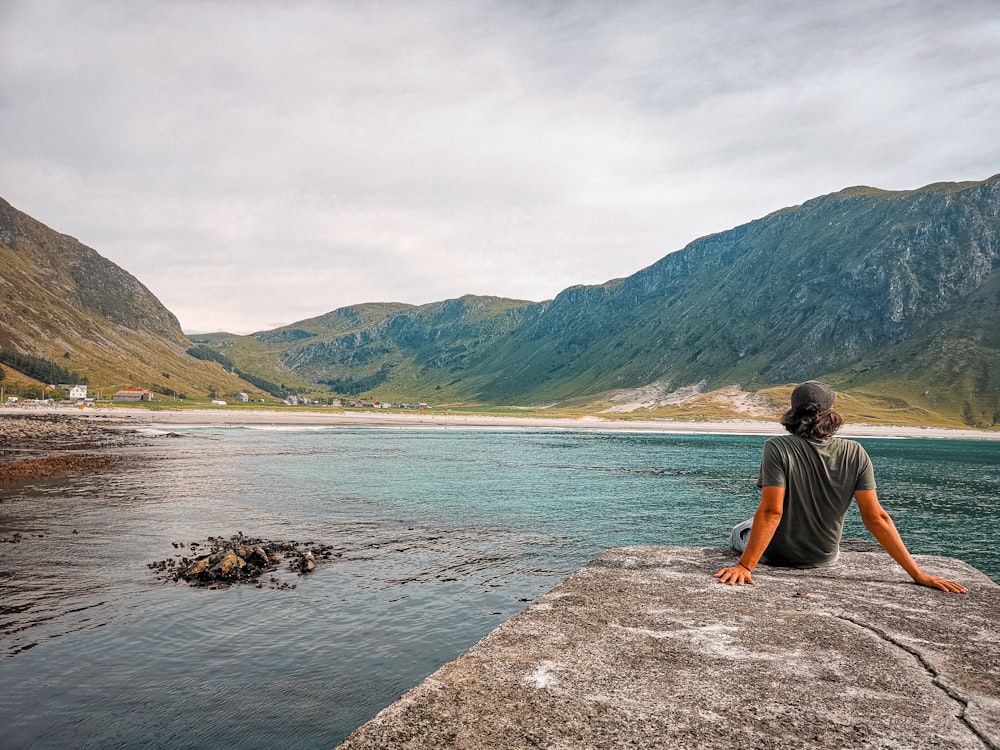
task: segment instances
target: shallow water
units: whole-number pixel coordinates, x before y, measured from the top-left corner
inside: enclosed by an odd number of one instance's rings
[[[663,435],[533,430],[390,430],[386,429],[262,430],[186,429],[181,439],[161,439],[140,469],[23,486],[0,494],[0,538],[22,533],[21,544],[0,544],[0,747],[327,748],[606,547],[636,544],[721,546],[733,524],[751,515],[757,500],[755,481],[763,438],[754,436]],[[998,498],[1000,494],[1000,447],[988,441],[862,440],[875,461],[881,496],[913,552],[946,554],[965,559],[1000,581]],[[238,587],[219,592],[157,581],[145,564],[176,554],[173,544],[240,532],[253,536],[332,544],[343,556],[304,578],[282,570],[277,577],[298,585],[294,591]],[[867,536],[855,513],[849,518],[847,535]]]

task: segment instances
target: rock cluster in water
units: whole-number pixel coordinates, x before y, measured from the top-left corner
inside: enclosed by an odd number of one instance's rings
[[[149,563],[147,567],[155,572],[160,580],[185,581],[191,585],[213,588],[227,588],[234,584],[253,584],[261,589],[266,584],[260,580],[264,575],[278,570],[283,562],[287,562],[287,570],[300,575],[312,572],[320,562],[338,558],[343,554],[330,546],[309,542],[263,540],[259,538],[251,538],[239,533],[229,538],[210,536],[206,542],[172,543],[175,548],[184,550],[165,560]],[[297,584],[284,583],[271,574],[267,582],[271,589],[295,589]]]

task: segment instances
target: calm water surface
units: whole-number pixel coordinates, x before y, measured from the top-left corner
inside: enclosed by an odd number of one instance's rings
[[[190,429],[179,439],[160,438],[140,469],[0,490],[0,538],[22,533],[21,544],[0,544],[0,748],[327,748],[605,548],[637,544],[721,546],[733,524],[751,515],[757,501],[756,477],[763,437],[545,431],[337,429]],[[864,440],[876,466],[881,496],[913,552],[959,556],[1000,580],[998,500],[1000,489],[1000,445],[986,441]],[[282,570],[277,577],[299,586],[293,591],[241,587],[216,591],[158,582],[145,565],[174,555],[173,542],[191,542],[240,532],[251,536],[332,544],[343,556],[304,579]],[[849,518],[847,536],[867,537],[855,510]]]

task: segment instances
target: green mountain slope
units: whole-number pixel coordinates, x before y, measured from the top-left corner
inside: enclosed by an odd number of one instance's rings
[[[185,354],[190,345],[175,317],[133,276],[71,237],[53,231],[0,199],[0,348],[53,361],[87,378],[93,390],[111,392],[120,385],[142,386],[163,393],[183,393],[193,396],[255,390],[215,363],[199,361]]]
[[[498,341],[516,331],[537,304],[494,297],[467,297],[419,306],[390,303],[376,303],[338,309],[328,314],[278,329],[206,343],[229,357],[239,369],[278,382],[301,388],[310,383],[346,396],[372,392],[389,401],[467,400],[492,380],[499,365],[492,357]]]
[[[845,368],[908,340],[951,315],[957,328],[973,324],[963,318],[963,303],[991,278],[997,263],[999,177],[988,181],[900,193],[855,189],[820,198],[726,232],[704,238],[621,282],[564,291],[520,335],[534,352],[544,344],[574,378],[547,375],[541,362],[526,368],[507,388],[497,384],[496,397],[514,396],[527,389],[568,396],[576,389],[591,392],[604,388],[637,386],[660,379],[681,386],[707,381],[709,385],[729,383],[758,384],[789,382]],[[919,376],[923,370],[914,364],[899,374]]]
[[[1000,236],[1000,178],[978,182],[934,184],[918,190],[893,192],[864,187],[851,188],[782,210],[732,230],[705,237],[629,277],[596,286],[569,288],[545,304],[471,297],[423,306],[375,305],[350,308],[245,339],[228,339],[212,345],[231,348],[239,368],[264,375],[279,371],[312,383],[332,382],[334,390],[397,398],[516,403],[597,401],[618,390],[658,384],[663,392],[695,386],[704,390],[735,384],[750,390],[822,376],[862,396],[895,399],[973,424],[993,424],[1000,407],[997,378],[997,249]]]

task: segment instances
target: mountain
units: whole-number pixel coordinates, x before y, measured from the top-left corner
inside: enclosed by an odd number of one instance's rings
[[[142,386],[160,393],[206,396],[210,391],[224,393],[256,390],[216,363],[196,359],[186,354],[191,345],[174,316],[136,278],[75,239],[49,228],[0,199],[0,358],[5,373],[12,377],[11,354],[52,362],[64,371],[86,378],[93,390],[110,392],[122,385]]]
[[[498,342],[515,332],[539,305],[531,302],[469,295],[458,299],[418,306],[395,303],[374,303],[342,308],[318,317],[273,330],[221,339],[214,336],[191,336],[192,340],[221,352],[241,370],[300,390],[319,386],[344,396],[377,391],[393,401],[419,400],[417,394],[434,395],[434,400],[450,399],[467,400],[479,389],[486,388],[504,366],[492,357]]]
[[[498,404],[615,402],[634,389],[653,389],[652,405],[677,401],[677,393],[694,393],[735,385],[750,391],[820,377],[866,402],[984,426],[1000,423],[1000,281],[996,272],[1000,225],[1000,175],[981,182],[941,183],[906,192],[854,187],[787,208],[731,230],[704,237],[629,277],[594,286],[575,286],[542,303],[470,296],[423,306],[380,304],[349,307],[279,329],[214,341],[240,368],[271,380],[280,375],[348,394],[362,393],[394,400],[474,401]]]

